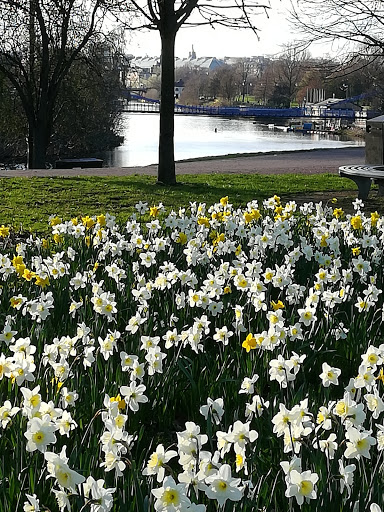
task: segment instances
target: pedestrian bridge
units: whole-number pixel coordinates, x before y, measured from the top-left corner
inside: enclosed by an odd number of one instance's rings
[[[269,118],[273,119],[280,118],[284,119],[305,117],[312,118],[328,119],[329,118],[355,120],[356,112],[352,109],[335,109],[312,107],[312,106],[288,108],[273,108],[248,106],[221,107],[175,104],[174,110],[176,114],[205,115],[212,116],[233,117]],[[160,101],[130,93],[130,100],[123,106],[122,110],[126,112],[135,112],[148,113],[159,112],[160,108]]]

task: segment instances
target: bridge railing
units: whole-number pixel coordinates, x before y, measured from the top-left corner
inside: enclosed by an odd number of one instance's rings
[[[249,106],[251,107],[241,106],[227,107],[217,106],[187,105],[175,104],[174,110],[176,114],[207,115],[211,116],[234,117],[273,118],[300,118],[307,117],[330,118],[344,118],[353,120],[355,117],[355,112],[351,109],[331,109],[311,107],[274,108]],[[160,101],[132,94],[131,96],[134,101],[128,103],[127,110],[141,112],[159,112]]]

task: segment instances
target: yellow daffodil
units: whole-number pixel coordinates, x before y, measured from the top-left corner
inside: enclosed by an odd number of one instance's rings
[[[249,212],[244,212],[243,216],[246,223],[250,223],[253,219],[253,217],[251,213]]]
[[[384,382],[384,372],[383,368],[381,368],[379,374],[376,378],[376,380],[380,380],[383,384]]]
[[[206,217],[199,217],[197,221],[197,222],[199,225],[203,225],[209,228],[210,224],[209,219]]]
[[[16,308],[23,302],[23,299],[20,297],[11,297],[10,300],[11,307]]]
[[[42,287],[40,288],[45,288],[45,286],[49,285],[49,280],[48,276],[45,276],[44,278],[38,275],[35,275],[36,281],[35,279],[35,283],[36,285]]]
[[[283,207],[280,205],[278,206],[276,206],[274,211],[276,211],[274,212],[278,215],[281,215],[283,211]]]
[[[279,205],[281,201],[281,198],[279,196],[275,195],[274,194],[273,198],[277,205]]]
[[[223,219],[223,212],[213,212],[212,215],[211,214],[213,220],[222,221]]]
[[[256,338],[254,337],[252,333],[249,333],[246,338],[242,344],[242,347],[246,349],[247,353],[251,351],[249,350],[255,349],[257,346]]]
[[[58,244],[62,243],[63,239],[64,238],[60,235],[56,233],[56,234],[53,235],[54,242],[57,244]]]
[[[16,256],[12,259],[12,263],[15,269],[19,276],[23,276],[24,271],[26,268],[26,266],[23,261],[23,257],[19,255],[20,256]]]
[[[177,238],[176,242],[182,245],[184,245],[186,244],[188,239],[186,234],[182,232],[180,232]]]
[[[12,260],[12,264],[15,268],[19,265],[23,264],[23,257],[19,255],[18,256],[14,256]]]
[[[255,209],[252,209],[249,213],[249,211],[244,212],[243,216],[246,223],[249,223],[253,221],[253,220],[257,220],[259,219],[261,215],[259,210]]]
[[[25,280],[30,281],[35,277],[35,273],[32,271],[26,268],[25,268],[23,272],[22,276]]]
[[[0,237],[5,237],[9,236],[10,228],[3,225],[1,226],[0,227]]]
[[[88,229],[90,229],[94,226],[96,222],[95,221],[91,216],[90,218],[87,214],[87,216],[83,217],[82,218],[83,225]]]
[[[274,311],[276,311],[285,307],[282,301],[280,300],[276,301],[278,302],[272,301],[271,300],[271,304]]]
[[[334,218],[335,216],[337,219],[342,217],[344,214],[344,210],[341,208],[335,208],[333,211]]]
[[[57,225],[61,223],[62,221],[61,217],[55,216],[50,219],[50,224],[52,227]]]
[[[380,216],[377,211],[371,213],[371,224],[372,226],[376,226],[377,224],[378,219],[379,221]]]
[[[100,214],[102,215],[97,216],[97,223],[101,226],[99,227],[104,227],[106,224],[106,218],[104,214]]]
[[[213,240],[212,243],[214,246],[218,245],[219,242],[223,242],[225,239],[225,235],[224,233],[220,233],[216,238],[216,239]]]
[[[362,227],[362,220],[360,215],[358,215],[353,217],[352,217],[350,221],[351,224],[354,229],[361,229]]]
[[[160,211],[160,209],[156,206],[152,206],[154,207],[150,207],[150,211],[149,213],[151,217],[157,217]]]

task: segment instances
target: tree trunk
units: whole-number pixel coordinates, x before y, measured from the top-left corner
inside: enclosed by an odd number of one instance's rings
[[[42,123],[31,123],[29,127],[28,142],[28,169],[45,169],[46,159],[46,155],[48,144],[49,137],[48,132],[48,128]]]
[[[161,86],[160,119],[159,152],[158,177],[158,183],[172,185],[176,183],[175,163],[174,152],[174,93],[175,55],[175,46],[176,30],[163,30],[161,34]]]

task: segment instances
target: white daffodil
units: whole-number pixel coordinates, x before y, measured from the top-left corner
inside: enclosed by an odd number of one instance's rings
[[[152,453],[146,467],[143,471],[143,475],[156,475],[157,479],[157,482],[161,483],[164,479],[165,473],[165,465],[173,458],[177,456],[177,452],[174,450],[169,450],[165,451],[164,446],[161,444],[157,446],[156,451]]]
[[[105,488],[104,485],[105,483],[103,479],[96,480],[90,475],[83,484],[84,497],[89,498],[90,512],[107,512],[112,509],[113,503],[113,494],[116,490],[116,488]]]
[[[23,507],[23,511],[26,512],[38,512],[41,510],[39,500],[35,494],[32,495],[26,494],[28,501],[24,502]]]
[[[15,416],[20,409],[19,407],[13,407],[10,401],[6,400],[2,406],[0,408],[0,422],[3,429],[5,429],[9,423],[11,423],[13,416]]]
[[[353,427],[349,427],[346,433],[346,437],[348,440],[346,444],[347,447],[344,454],[345,458],[355,458],[359,460],[362,457],[371,458],[369,450],[372,446],[376,444],[376,439],[371,436],[371,431],[360,431]]]
[[[231,434],[229,434],[229,440],[234,446],[235,453],[244,453],[245,449],[247,443],[252,443],[258,439],[258,433],[254,430],[250,430],[250,422],[242,423],[239,419],[233,424],[233,428]]]
[[[81,475],[75,471],[69,468],[67,462],[67,458],[63,455],[63,451],[60,455],[50,452],[45,452],[44,456],[47,463],[47,469],[49,474],[47,478],[51,477],[55,478],[58,484],[62,488],[67,489],[76,494],[76,487],[81,484],[85,481],[85,477]]]
[[[322,372],[320,375],[321,380],[322,378],[322,383],[324,387],[328,387],[332,384],[334,385],[338,385],[338,379],[341,374],[341,370],[337,368],[333,367],[332,367],[325,362],[322,365]]]
[[[373,413],[372,416],[374,419],[378,419],[379,415],[384,411],[384,403],[378,392],[377,388],[373,388],[373,393],[364,395],[364,399],[366,400],[368,409]]]
[[[200,407],[200,412],[207,420],[209,413],[215,422],[218,426],[224,413],[224,403],[222,398],[217,398],[219,399],[214,400],[208,397],[207,404]]]
[[[269,401],[265,401],[258,395],[254,395],[252,398],[252,402],[246,404],[245,415],[247,419],[251,419],[254,414],[257,418],[261,416],[265,408],[268,408],[270,403]]]
[[[325,453],[327,457],[328,458],[332,460],[334,457],[335,452],[337,449],[338,445],[339,444],[335,442],[336,440],[336,434],[332,433],[331,433],[328,438],[329,439],[321,440],[320,439],[317,443],[317,440],[314,441],[314,446],[319,446],[321,451]]]
[[[240,501],[243,495],[242,491],[239,487],[241,483],[241,479],[237,478],[232,478],[231,473],[231,469],[228,464],[224,464],[219,468],[218,472],[206,478],[205,483],[210,486],[205,491],[208,498],[217,500],[219,506],[224,506],[227,500],[234,501]]]
[[[27,452],[32,452],[38,450],[42,452],[45,452],[48,446],[48,445],[56,443],[56,437],[53,433],[59,428],[47,418],[45,415],[43,420],[37,417],[32,418],[28,423],[27,430],[24,434],[28,441],[26,447]]]
[[[139,409],[139,403],[148,403],[148,397],[144,393],[146,389],[146,386],[142,384],[137,385],[134,380],[129,386],[121,386],[120,389],[121,394],[125,397],[125,400],[129,407],[133,412],[137,412]]]
[[[39,409],[41,402],[41,395],[39,394],[40,386],[37,386],[32,390],[24,387],[20,388],[20,390],[24,398],[23,403],[23,415],[27,417],[31,419],[35,412]]]
[[[255,375],[252,376],[252,378],[245,377],[242,382],[241,384],[241,388],[239,392],[239,394],[245,393],[250,395],[254,393],[254,385],[257,381],[259,377],[256,373]]]
[[[295,497],[297,502],[301,506],[305,499],[316,499],[316,484],[319,478],[317,474],[310,471],[299,472],[295,470],[293,470],[289,473],[290,477],[290,481],[287,485],[287,489],[285,495],[287,497]]]
[[[152,494],[156,497],[155,506],[155,510],[159,512],[184,512],[190,504],[190,501],[186,494],[186,485],[181,483],[177,484],[171,476],[168,476],[164,479],[162,488],[152,489]]]
[[[343,493],[345,488],[347,489],[348,493],[348,498],[350,495],[353,483],[354,473],[356,469],[356,465],[355,464],[351,464],[344,467],[344,465],[342,459],[339,459],[338,464],[339,462],[339,470],[341,478],[340,479],[340,492]]]

